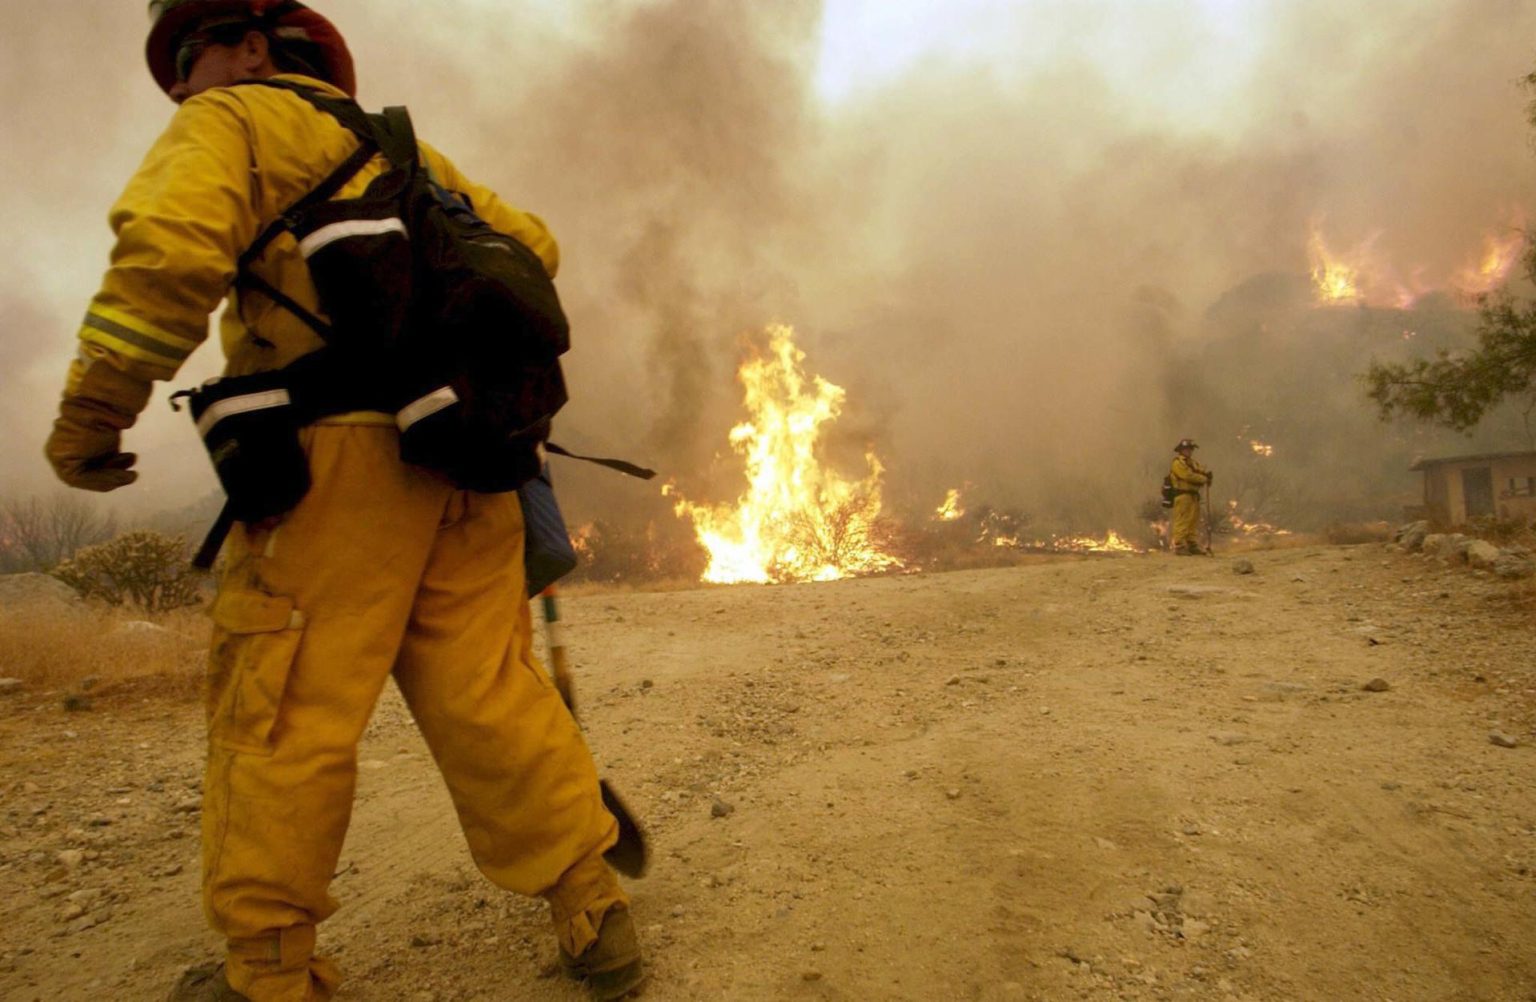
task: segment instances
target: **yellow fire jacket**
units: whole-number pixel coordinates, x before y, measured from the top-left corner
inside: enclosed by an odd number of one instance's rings
[[[1187,460],[1181,455],[1175,454],[1171,467],[1171,478],[1175,490],[1198,492],[1199,488],[1209,482],[1208,472],[1191,458]]]
[[[288,207],[314,188],[359,145],[355,135],[296,95],[277,88],[249,85],[210,89],[183,102],[110,212],[110,222],[116,237],[109,268],[78,332],[82,357],[107,364],[142,382],[170,379],[207,334],[209,314],[228,296],[220,333],[230,376],[277,369],[322,346],[320,338],[296,316],[255,291],[240,297],[231,287],[240,254]],[[553,276],[558,266],[558,246],[540,218],[504,203],[492,191],[467,179],[446,157],[422,143],[422,159],[440,184],[467,197],[483,220],[530,246]],[[295,239],[285,232],[272,241],[251,271],[317,315],[325,318]],[[380,154],[343,187],[336,197],[356,197],[387,165]],[[346,95],[322,81],[286,73],[280,77],[338,97]],[[84,366],[72,366],[66,398],[77,392]]]

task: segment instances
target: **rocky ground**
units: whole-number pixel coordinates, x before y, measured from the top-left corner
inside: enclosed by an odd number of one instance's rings
[[[585,724],[603,773],[647,822],[656,853],[651,874],[630,884],[652,971],[646,999],[1205,999],[1536,1000],[1536,624],[1529,585],[1372,544],[1250,552],[1253,574],[1235,574],[1236,559],[1074,558],[1014,568],[781,587],[587,595],[565,600]],[[118,679],[84,694],[13,689],[0,701],[0,999],[158,999],[183,966],[214,954],[196,904],[200,707],[156,683]],[[473,871],[433,767],[396,697],[387,696],[364,743],[358,805],[334,891],[344,906],[321,934],[348,974],[344,1000],[579,1000],[582,993],[556,975],[541,906],[499,893]]]

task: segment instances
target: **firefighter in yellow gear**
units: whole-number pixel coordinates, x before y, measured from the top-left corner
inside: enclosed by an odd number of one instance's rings
[[[499,887],[548,899],[561,955],[599,998],[623,995],[644,976],[627,897],[601,854],[617,840],[617,823],[602,805],[594,763],[576,724],[534,656],[523,568],[523,523],[516,495],[467,493],[431,472],[402,463],[392,414],[352,412],[321,420],[301,431],[313,484],[299,505],[277,521],[235,528],[225,545],[219,572],[207,693],[208,753],[202,821],[203,903],[210,922],[228,943],[223,965],[187,972],[171,998],[299,1002],[331,998],[338,970],[315,952],[316,927],[338,907],[328,892],[349,820],[356,778],[356,747],[386,680],[393,677],[443,773],[474,862]],[[315,331],[265,297],[231,292],[237,259],[258,234],[358,148],[354,135],[292,91],[238,82],[276,76],[340,98],[355,92],[351,56],[331,22],[292,0],[154,0],[147,56],[154,79],[180,106],[110,213],[116,241],[100,290],[88,308],[46,453],[62,481],[85,490],[110,491],[134,481],[133,454],[121,452],[121,436],[148,402],[153,381],[170,379],[206,335],[210,313],[228,295],[220,333],[231,376],[277,369],[323,346]],[[467,196],[484,220],[530,246],[554,275],[558,248],[540,219],[510,206],[424,143],[420,154],[440,184]],[[286,233],[270,243],[252,271],[309,311],[324,316],[297,244]],[[336,194],[355,198],[387,165],[378,155]]]
[[[1175,555],[1198,555],[1205,552],[1198,539],[1200,523],[1201,491],[1212,482],[1212,473],[1195,460],[1193,454],[1198,447],[1192,439],[1184,438],[1175,447],[1170,476],[1174,491],[1174,498],[1172,510],[1171,547]]]

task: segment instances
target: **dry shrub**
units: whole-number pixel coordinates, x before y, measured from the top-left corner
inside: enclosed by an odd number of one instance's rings
[[[1466,534],[1480,538],[1501,546],[1524,545],[1528,547],[1536,533],[1536,525],[1526,518],[1501,518],[1497,516],[1480,516],[1469,520],[1461,529]]]
[[[195,610],[185,609],[156,616],[153,623],[122,610],[90,606],[78,609],[47,604],[0,611],[0,673],[21,680],[27,692],[79,688],[88,680],[95,680],[91,688],[159,676],[164,684],[156,687],[177,695],[195,695],[199,690],[209,633],[207,618]]]
[[[169,537],[147,530],[137,530],[117,537],[107,542],[85,547],[53,571],[54,576],[72,587],[84,598],[102,600],[113,606],[132,605],[149,613],[159,613],[199,604],[202,600],[200,574],[190,566],[185,542],[179,537]]]

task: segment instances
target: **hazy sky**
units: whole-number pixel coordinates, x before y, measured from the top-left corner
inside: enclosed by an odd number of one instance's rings
[[[1484,235],[1536,210],[1536,173],[1520,78],[1536,67],[1536,5],[1524,0],[1389,0],[1365,6],[1308,0],[908,0],[644,0],[568,2],[337,0],[320,4],[353,45],[365,106],[409,103],[419,130],[468,172],[548,219],[565,250],[560,287],[576,329],[567,368],[574,399],[557,425],[564,444],[634,457],[673,472],[696,495],[731,491],[724,441],[738,404],[732,378],[743,334],[780,320],[798,328],[812,368],[848,389],[847,439],[875,443],[895,482],[918,494],[969,479],[1024,503],[1061,469],[1101,471],[1113,489],[1181,434],[1215,433],[1172,426],[1161,373],[1173,346],[1211,336],[1204,313],[1224,292],[1259,273],[1305,274],[1308,221],[1321,218],[1334,245],[1370,247],[1431,287],[1478,255]],[[80,319],[111,248],[105,212],[172,110],[142,68],[143,6],[131,0],[31,5],[0,40],[4,245],[0,250],[1,473],[5,494],[50,489],[40,450]],[[188,420],[166,409],[163,390],[129,438],[145,476],[117,500],[146,510],[191,500],[214,483]],[[189,385],[218,371],[218,349],[206,344],[175,384]],[[1137,313],[1150,298],[1164,305],[1161,334],[1149,339]],[[574,472],[573,490],[609,491]]]

